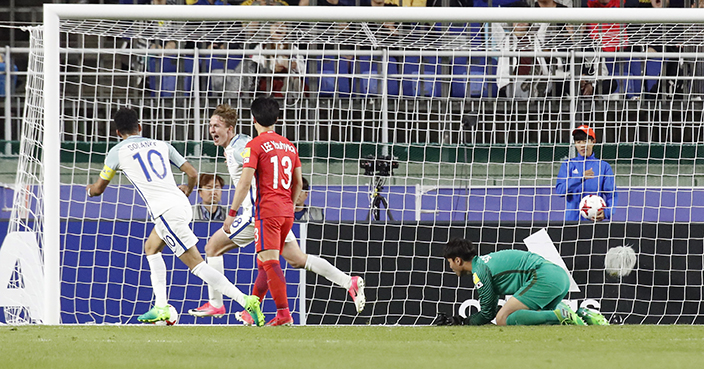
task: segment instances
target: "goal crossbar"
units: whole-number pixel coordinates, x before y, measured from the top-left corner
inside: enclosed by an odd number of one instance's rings
[[[643,9],[621,8],[554,8],[550,9],[534,8],[454,8],[449,12],[442,8],[396,7],[381,7],[372,11],[364,7],[348,7],[338,9],[325,7],[196,7],[185,5],[177,5],[166,7],[155,5],[137,5],[138,9],[128,5],[99,5],[45,4],[43,14],[55,15],[63,19],[85,19],[178,20],[222,20],[263,21],[376,22],[394,21],[401,22],[419,22],[431,20],[435,22],[461,22],[468,23],[503,22],[617,23],[621,22],[642,23],[665,23],[669,22],[688,23],[704,23],[703,10],[673,9]]]

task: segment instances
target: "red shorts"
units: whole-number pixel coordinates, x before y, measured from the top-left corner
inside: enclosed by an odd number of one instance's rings
[[[256,253],[265,250],[276,250],[281,251],[285,243],[285,239],[292,227],[294,219],[293,217],[274,217],[270,218],[262,219],[254,221],[255,227],[255,239]]]

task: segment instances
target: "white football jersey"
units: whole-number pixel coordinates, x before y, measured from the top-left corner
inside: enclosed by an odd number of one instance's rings
[[[242,173],[243,163],[242,153],[245,151],[246,144],[253,139],[245,134],[236,134],[225,149],[225,154],[227,167],[234,186],[236,188]],[[256,190],[256,180],[253,178],[248,196],[244,199],[241,206],[243,210],[243,214],[254,216],[253,207],[253,203],[255,202]]]
[[[172,207],[179,206],[185,206],[190,208],[190,202],[183,192],[179,189],[174,179],[171,164],[180,168],[186,161],[171,145],[165,142],[142,137],[133,134],[115,146],[108,152],[103,170],[100,175],[104,180],[110,181],[117,170],[122,170],[135,187],[144,200],[152,217],[156,218]]]

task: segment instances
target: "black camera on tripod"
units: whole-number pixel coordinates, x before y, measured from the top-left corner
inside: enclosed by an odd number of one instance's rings
[[[386,212],[388,220],[395,220],[389,208],[387,201],[381,193],[387,178],[393,174],[393,170],[399,167],[399,163],[392,156],[386,155],[379,156],[367,155],[364,159],[360,159],[360,168],[364,169],[364,175],[371,176],[370,181],[371,197],[370,210],[367,216],[367,220],[380,220],[381,210],[382,207],[386,208]]]
[[[393,169],[397,169],[399,165],[398,161],[393,160],[392,156],[386,155],[376,157],[370,154],[371,155],[366,155],[364,159],[360,159],[360,168],[364,169],[364,175],[371,176],[376,174],[378,176],[385,176],[387,177],[393,175]]]

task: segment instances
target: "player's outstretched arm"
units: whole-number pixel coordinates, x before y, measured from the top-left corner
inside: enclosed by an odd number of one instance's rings
[[[235,218],[235,215],[248,193],[251,186],[251,182],[254,175],[255,169],[253,168],[243,168],[242,173],[237,185],[230,209],[229,209],[227,218],[225,220],[223,226],[224,231],[229,234],[231,226]]]
[[[90,197],[99,196],[103,194],[109,183],[110,182],[102,178],[98,178],[95,183],[87,185],[86,187],[86,191],[89,198]]]
[[[187,185],[180,185],[179,188],[183,191],[186,196],[189,196],[196,185],[198,177],[197,170],[188,162],[184,162],[179,169],[187,175],[188,181]]]

